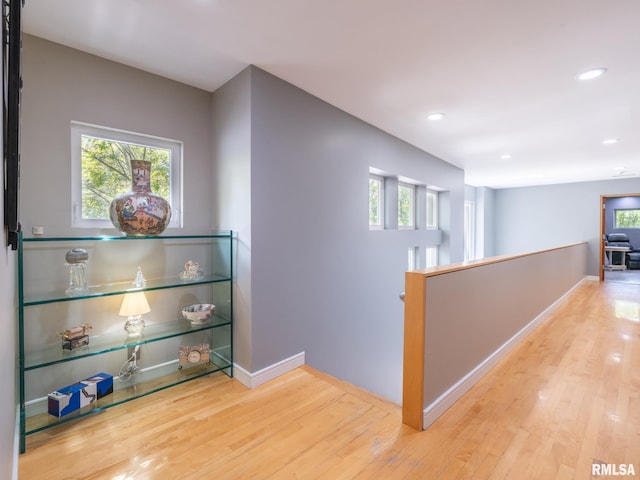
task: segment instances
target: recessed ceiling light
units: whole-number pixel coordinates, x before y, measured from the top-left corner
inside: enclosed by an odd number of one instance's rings
[[[608,145],[618,143],[619,139],[617,138],[610,138],[602,141],[603,144]]]
[[[432,113],[427,116],[428,120],[433,121],[435,121],[443,119],[445,115],[442,113]]]
[[[504,154],[499,157],[502,159],[507,160],[512,158],[511,154]]]
[[[599,68],[594,68],[583,72],[577,76],[577,79],[582,81],[591,80],[599,77],[608,71],[607,70],[607,69],[603,67],[597,67]]]

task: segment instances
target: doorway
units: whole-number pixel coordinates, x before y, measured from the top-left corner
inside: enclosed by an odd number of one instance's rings
[[[619,227],[616,223],[616,211],[628,210],[629,211],[636,210],[640,211],[640,193],[631,193],[629,194],[601,195],[600,244],[600,281],[609,281],[640,284],[640,268],[636,268],[638,262],[631,262],[631,268],[626,268],[629,264],[628,254],[634,250],[640,251],[640,227]],[[631,249],[624,252],[613,252],[605,250],[606,242],[606,236],[610,233],[621,233],[627,235]],[[606,266],[610,263],[607,254],[611,256],[615,255],[618,265],[614,268]],[[625,262],[620,262],[624,255]]]

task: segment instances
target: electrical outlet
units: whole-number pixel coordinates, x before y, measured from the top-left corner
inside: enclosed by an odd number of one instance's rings
[[[140,345],[136,345],[135,347],[128,347],[128,358],[131,359],[135,352],[135,358],[138,362],[141,358]]]

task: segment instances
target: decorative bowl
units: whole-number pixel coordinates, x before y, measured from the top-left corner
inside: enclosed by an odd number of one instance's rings
[[[184,318],[188,320],[193,324],[198,324],[205,323],[213,314],[215,310],[215,305],[211,304],[194,304],[182,308],[182,314]]]

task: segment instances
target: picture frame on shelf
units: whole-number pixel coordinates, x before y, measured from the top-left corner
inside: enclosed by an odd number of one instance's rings
[[[199,344],[201,345],[185,346],[181,346],[179,349],[179,364],[178,369],[181,370],[186,367],[191,367],[204,364],[209,366],[210,362],[210,351],[209,344]]]

